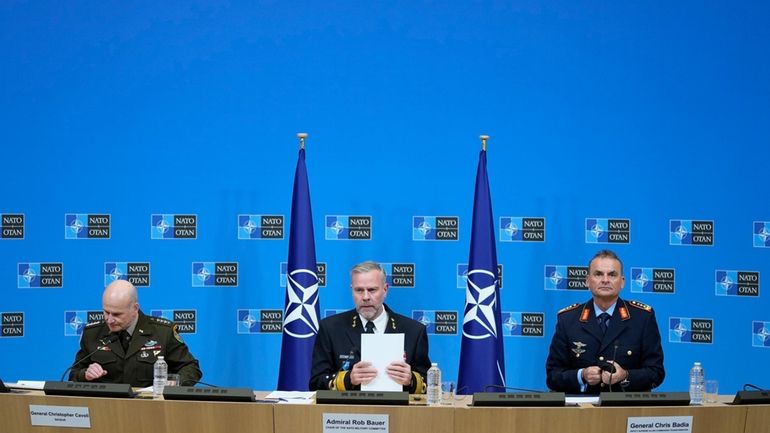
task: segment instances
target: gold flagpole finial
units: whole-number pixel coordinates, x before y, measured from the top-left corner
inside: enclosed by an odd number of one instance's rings
[[[480,135],[480,137],[482,145],[482,151],[486,151],[486,147],[487,141],[489,138],[489,136],[487,135]]]
[[[305,139],[307,138],[308,134],[306,133],[297,133],[297,137],[299,138],[300,144],[300,149],[304,149],[305,143]]]

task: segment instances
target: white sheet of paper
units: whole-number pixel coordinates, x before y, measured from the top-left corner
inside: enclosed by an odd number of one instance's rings
[[[394,333],[392,334],[362,334],[361,343],[361,360],[369,362],[378,370],[378,374],[376,378],[367,384],[362,384],[361,391],[403,391],[402,386],[389,377],[386,372],[386,368],[391,362],[396,361],[403,360],[404,354],[404,334]]]

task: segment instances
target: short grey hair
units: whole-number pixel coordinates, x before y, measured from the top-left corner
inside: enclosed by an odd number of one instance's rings
[[[619,261],[621,274],[623,273],[623,262],[614,251],[608,249],[604,249],[599,251],[589,260],[588,264],[589,272],[591,264],[595,259],[600,258],[607,258]]]
[[[379,271],[382,276],[382,283],[386,285],[386,273],[380,264],[376,262],[372,261],[364,261],[353,266],[350,271],[351,276],[354,274],[365,273],[373,271]]]

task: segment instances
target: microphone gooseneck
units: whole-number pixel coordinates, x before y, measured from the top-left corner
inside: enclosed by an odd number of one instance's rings
[[[84,356],[77,360],[65,370],[60,379],[60,383],[61,382],[65,381],[65,376],[78,364],[84,360],[89,358],[98,351],[103,349],[106,346],[118,340],[118,335],[113,333],[112,333],[107,336],[99,340],[99,344],[96,349]]]

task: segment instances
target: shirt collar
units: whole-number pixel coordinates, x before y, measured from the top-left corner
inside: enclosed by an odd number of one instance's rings
[[[389,316],[387,312],[383,307],[383,312],[376,318],[372,321],[375,327],[375,333],[380,334],[384,333],[387,326]],[[365,330],[366,325],[369,321],[364,318],[359,314],[359,316],[364,327]]]
[[[600,308],[598,307],[596,303],[593,304],[595,315],[596,317],[600,317],[598,316],[605,311]],[[616,307],[617,303],[617,301],[615,301],[606,311],[610,316],[612,316]]]

